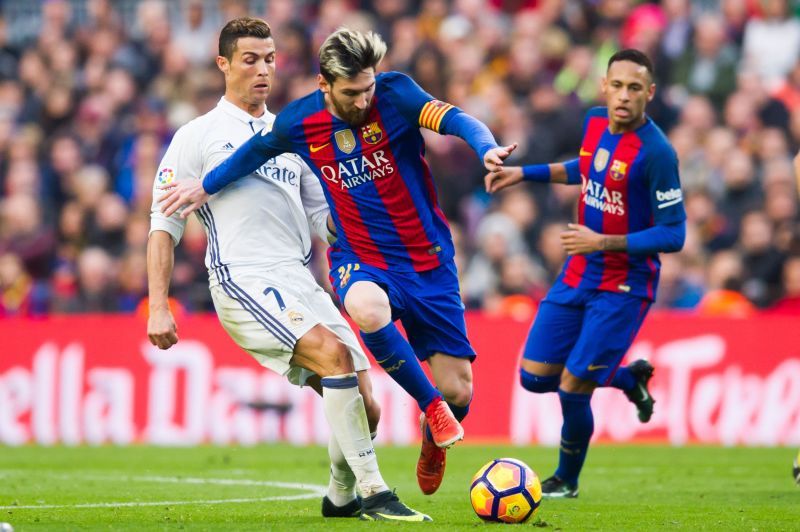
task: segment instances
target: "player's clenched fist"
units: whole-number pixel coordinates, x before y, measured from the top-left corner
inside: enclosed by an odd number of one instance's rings
[[[147,331],[149,340],[153,345],[161,349],[167,349],[178,342],[177,327],[173,317],[169,310],[157,310],[151,312],[148,321]]]

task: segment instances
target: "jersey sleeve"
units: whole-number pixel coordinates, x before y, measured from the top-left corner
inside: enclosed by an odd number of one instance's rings
[[[653,151],[648,161],[647,175],[649,176],[650,199],[655,224],[670,224],[686,220],[686,216],[679,176],[677,154],[667,143]]]
[[[280,120],[280,113],[275,121],[272,131],[263,130],[253,136],[236,150],[233,154],[203,177],[203,188],[209,194],[215,194],[229,184],[255,171],[268,160],[291,150],[285,136],[284,130],[278,128],[280,123],[284,128],[287,120]]]
[[[422,127],[440,133],[446,115],[453,109],[458,109],[450,104],[436,99],[420,87],[413,79],[406,75],[398,72],[392,72],[381,75],[386,86],[394,104],[407,121],[417,127]]]
[[[173,137],[160,163],[155,177],[152,191],[153,195],[150,214],[151,224],[150,233],[159,230],[169,233],[175,246],[179,243],[185,228],[186,220],[181,218],[179,214],[180,210],[168,218],[160,210],[159,200],[166,192],[158,187],[180,180],[200,179],[202,170],[202,161],[199,155],[199,140],[193,134],[188,124],[178,130]]]
[[[300,191],[302,204],[311,229],[324,241],[328,240],[329,233],[327,225],[327,218],[330,211],[320,183],[309,167],[303,162],[303,169],[300,182]]]

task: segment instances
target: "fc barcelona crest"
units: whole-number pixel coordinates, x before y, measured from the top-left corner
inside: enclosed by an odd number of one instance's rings
[[[610,152],[604,148],[599,148],[596,153],[594,159],[593,164],[595,171],[599,172],[603,171],[606,167],[610,156]]]
[[[339,150],[349,155],[356,147],[356,142],[353,134],[350,129],[344,129],[335,132],[334,137]]]
[[[614,180],[619,181],[624,179],[626,175],[627,171],[627,163],[615,159],[612,164],[609,170],[609,174]]]
[[[372,144],[376,144],[382,139],[383,133],[379,126],[377,122],[371,122],[361,128],[363,138],[367,143]]]

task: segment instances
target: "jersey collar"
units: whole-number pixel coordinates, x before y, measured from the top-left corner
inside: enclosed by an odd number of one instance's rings
[[[254,133],[259,131],[265,127],[270,126],[274,120],[275,115],[269,112],[265,104],[264,108],[265,112],[262,116],[258,118],[254,117],[242,109],[238,107],[229,101],[223,95],[218,103],[219,108],[231,116],[249,125]]]

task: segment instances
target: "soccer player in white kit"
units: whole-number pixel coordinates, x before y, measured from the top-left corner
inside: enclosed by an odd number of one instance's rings
[[[325,517],[359,517],[369,520],[430,521],[429,517],[404,506],[381,478],[368,425],[377,425],[380,410],[372,398],[366,370],[370,364],[348,325],[307,268],[311,252],[310,224],[322,238],[331,238],[327,205],[319,182],[302,160],[293,154],[284,154],[266,162],[261,168],[215,195],[197,213],[207,235],[206,262],[211,294],[220,322],[232,338],[262,365],[285,376],[296,385],[310,384],[322,395],[324,410],[332,431],[329,447],[332,477],[321,509]],[[165,218],[157,204],[165,186],[176,180],[200,179],[258,131],[271,128],[275,115],[267,111],[266,102],[275,74],[275,46],[267,22],[247,16],[228,22],[220,34],[217,64],[225,77],[226,91],[215,109],[179,128],[161,162],[154,182],[148,257],[149,303],[148,335],[152,344],[166,350],[178,341],[176,323],[167,303],[174,258],[174,247],[181,240],[186,220],[178,214]]]

